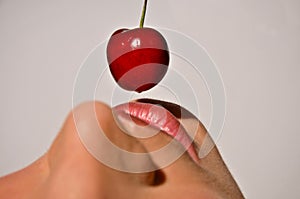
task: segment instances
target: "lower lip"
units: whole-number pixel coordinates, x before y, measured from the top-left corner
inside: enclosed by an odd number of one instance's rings
[[[114,114],[126,114],[138,119],[155,128],[157,128],[162,131],[174,138],[179,142],[180,142],[185,149],[189,154],[193,160],[197,163],[200,161],[193,145],[193,142],[181,124],[175,117],[174,115],[164,108],[158,105],[151,104],[138,102],[131,102],[129,103],[122,104],[113,108]]]

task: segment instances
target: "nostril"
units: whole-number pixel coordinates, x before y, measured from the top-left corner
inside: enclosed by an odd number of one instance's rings
[[[166,176],[164,172],[161,170],[157,170],[154,172],[154,176],[153,183],[150,185],[154,186],[158,186],[164,184],[166,180]]]

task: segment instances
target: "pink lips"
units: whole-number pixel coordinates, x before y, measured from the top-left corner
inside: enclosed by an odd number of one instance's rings
[[[138,119],[155,128],[157,128],[162,131],[171,136],[181,143],[193,160],[197,163],[200,161],[195,150],[193,146],[193,141],[188,135],[186,131],[181,124],[172,113],[171,113],[166,109],[158,105],[146,103],[138,102],[130,102],[123,104],[119,105],[113,108],[116,114],[126,114]]]

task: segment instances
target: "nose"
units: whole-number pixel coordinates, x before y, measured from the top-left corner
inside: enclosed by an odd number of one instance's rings
[[[109,140],[112,144],[124,150],[136,153],[145,153],[146,150],[140,142],[135,138],[124,133],[117,125],[113,117],[111,108],[104,104],[97,102],[88,102],[77,107],[70,113],[61,131],[52,145],[48,153],[50,173],[47,183],[48,189],[46,195],[55,198],[69,198],[65,195],[77,196],[74,198],[135,198],[134,195],[139,194],[137,190],[143,190],[143,187],[153,186],[163,181],[163,176],[160,171],[156,171],[141,173],[133,173],[118,171],[102,159],[97,158],[99,156],[115,160],[124,167],[128,164],[139,164],[139,166],[154,164],[150,158],[145,158],[143,162],[128,161],[120,154],[110,151],[99,137],[99,133],[104,133],[103,139]]]

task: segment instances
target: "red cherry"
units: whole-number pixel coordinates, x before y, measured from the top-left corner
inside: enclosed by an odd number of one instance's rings
[[[159,32],[151,28],[137,28],[132,30],[124,29],[120,29],[114,32],[108,42],[107,49],[107,58],[111,72],[116,82],[125,90],[141,92],[148,90],[158,84],[166,74],[169,62],[169,54],[167,42]]]
[[[107,58],[110,70],[115,80],[119,85],[121,87],[127,90],[132,91],[142,92],[150,89],[159,83],[167,72],[169,61],[169,54],[167,42],[159,32],[151,28],[143,28],[147,4],[147,0],[144,0],[143,9],[140,22],[140,28],[130,30],[126,29],[120,29],[114,32],[108,42],[107,49]]]

